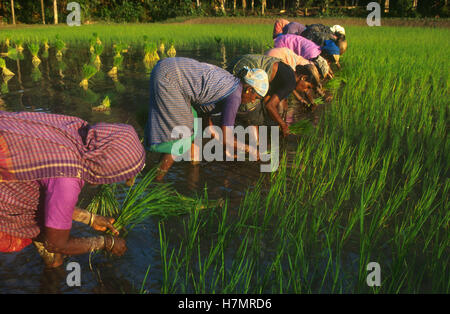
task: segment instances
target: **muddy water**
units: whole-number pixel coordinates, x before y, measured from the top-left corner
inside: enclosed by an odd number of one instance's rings
[[[142,136],[149,91],[149,74],[142,62],[143,56],[140,50],[131,48],[124,55],[123,69],[119,73],[119,83],[114,83],[107,74],[112,65],[112,53],[107,51],[103,54],[101,71],[89,81],[89,89],[86,93],[79,85],[82,65],[89,61],[88,47],[70,47],[64,54],[61,62],[56,60],[54,51],[50,49],[48,58],[42,58],[38,74],[33,68],[30,56],[25,50],[23,60],[13,60],[6,58],[7,67],[17,75],[3,85],[0,100],[0,110],[15,111],[37,111],[77,116],[92,123],[101,121],[129,123],[135,127],[138,133]],[[68,272],[64,269],[46,271],[40,258],[32,245],[20,252],[11,254],[0,254],[0,293],[74,293],[135,292],[139,289],[148,266],[151,265],[151,277],[146,286],[147,291],[158,292],[160,288],[158,278],[161,278],[159,234],[156,221],[150,219],[147,224],[136,227],[127,239],[128,251],[122,258],[112,258],[98,254],[91,258],[87,255],[66,258],[66,263],[74,261],[81,265],[81,287],[70,287],[65,283]],[[229,198],[231,208],[238,206],[245,190],[255,184],[260,176],[260,164],[253,162],[202,162],[196,166],[186,162],[175,163],[166,178],[166,182],[174,182],[177,190],[185,195],[202,194],[207,185],[209,199],[224,197]],[[235,56],[246,53],[260,53],[264,48],[242,47],[230,47],[218,44],[207,47],[198,46],[183,50],[178,48],[177,56],[189,57],[223,67]],[[318,112],[308,114],[291,100],[288,115],[293,122],[300,117],[317,120]],[[110,114],[92,111],[92,107],[99,105],[105,96],[110,96],[112,109]],[[74,222],[72,232],[73,236],[89,236],[93,234],[83,225]],[[88,187],[83,190],[81,203],[86,203],[96,190]],[[292,155],[295,150],[296,137],[291,137],[287,146]],[[158,156],[150,155],[149,162],[156,162]]]

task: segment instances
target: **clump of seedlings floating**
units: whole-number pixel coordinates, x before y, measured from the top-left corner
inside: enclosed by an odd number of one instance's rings
[[[38,53],[40,48],[38,43],[30,43],[28,46],[28,48],[32,56],[32,63],[35,68],[38,67],[41,62],[41,61],[38,56]]]
[[[100,68],[102,63],[101,60],[100,55],[102,54],[103,50],[103,45],[101,44],[96,43],[94,46],[93,64],[94,64],[98,71]]]
[[[159,57],[155,43],[147,42],[144,45],[144,58],[143,62],[147,72],[149,72],[160,58]]]
[[[17,39],[19,40],[16,40],[15,44],[16,46],[16,50],[19,52],[17,53],[22,53],[24,49],[23,46],[23,41],[21,39]]]
[[[4,59],[2,58],[0,58],[0,68],[2,69],[2,73],[4,77],[8,77],[8,76],[10,77],[16,75],[6,67],[6,63]]]
[[[124,46],[121,44],[115,44],[114,47],[115,54],[113,60],[113,66],[109,72],[108,73],[109,76],[118,78],[117,77],[118,70],[120,69],[123,62],[123,57],[121,54],[122,51]]]
[[[65,42],[60,39],[58,35],[56,38],[55,44],[56,54],[57,61],[58,60],[59,62],[62,58],[62,52],[65,48],[66,46]]]
[[[175,57],[176,55],[176,51],[175,49],[173,40],[170,40],[169,43],[169,48],[167,52],[167,55],[170,57]]]
[[[101,104],[98,106],[92,108],[93,111],[100,112],[109,112],[110,110],[110,101],[109,96],[106,96],[103,100]]]
[[[83,78],[79,85],[85,90],[89,89],[88,88],[88,83],[89,79],[93,77],[97,72],[97,69],[93,66],[89,64],[84,64],[83,67],[82,72]]]
[[[165,53],[165,40],[166,39],[162,38],[158,41],[158,51],[161,53],[162,57]]]
[[[11,59],[16,60],[18,59],[18,53],[16,49],[11,47],[9,47],[7,52],[5,53],[0,53],[0,56],[5,57],[7,57]]]

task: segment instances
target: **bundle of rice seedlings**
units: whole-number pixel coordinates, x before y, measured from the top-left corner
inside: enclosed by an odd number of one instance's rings
[[[82,71],[83,75],[83,78],[79,85],[85,89],[86,91],[88,88],[88,80],[92,77],[97,73],[97,69],[93,66],[88,64],[84,64],[83,67]]]
[[[144,64],[150,64],[159,60],[160,59],[158,54],[157,52],[157,48],[155,44],[150,42],[146,42],[144,45]]]
[[[7,37],[5,39],[5,44],[8,49],[10,46],[10,39],[11,38]]]
[[[7,57],[14,60],[17,60],[18,56],[18,53],[16,49],[11,47],[9,49],[8,47],[8,52],[4,53],[0,53],[0,56],[5,57]]]
[[[44,49],[44,51],[48,50],[50,47],[48,43],[48,38],[44,38],[43,40],[42,38],[42,42]]]
[[[110,213],[106,216],[112,216],[115,220],[114,227],[121,232],[121,236],[125,236],[136,226],[151,216],[156,216],[164,218],[186,214],[192,210],[205,208],[220,205],[216,203],[208,202],[202,199],[191,198],[182,196],[175,191],[171,184],[154,182],[157,172],[155,168],[146,174],[141,176],[140,180],[126,191],[123,201],[119,203],[119,214]],[[114,193],[104,193],[103,197],[107,199],[105,202],[110,202],[113,198],[111,194],[116,194],[115,199],[119,192],[115,190]],[[102,203],[96,198],[95,204]]]
[[[121,53],[125,51],[126,51],[125,46],[123,43],[117,43],[113,45],[113,49],[115,53],[115,57],[117,57],[121,56]]]
[[[165,40],[166,39],[162,38],[158,41],[158,51],[162,54],[160,55],[164,55],[165,51]]]
[[[16,49],[19,53],[23,52],[24,48],[23,47],[23,41],[21,39],[17,39],[15,45],[16,45]]]
[[[113,65],[112,69],[108,72],[108,75],[112,77],[115,76],[117,76],[118,69],[120,68],[123,62],[123,56],[119,54],[114,57]]]
[[[100,56],[102,54],[103,50],[103,45],[96,43],[94,46],[94,52],[95,58],[93,62],[93,63],[97,68],[97,70],[99,70],[101,65],[101,61]]]
[[[103,112],[105,111],[109,111],[110,109],[110,101],[109,96],[106,96],[103,100],[101,104],[98,106],[92,108],[93,111]]]
[[[97,45],[102,45],[102,43],[97,33],[95,32],[93,33],[93,37],[95,40]]]
[[[94,47],[96,43],[96,38],[93,37],[89,39],[90,48],[89,50],[91,54],[94,54]]]
[[[309,121],[305,119],[302,119],[293,124],[292,123],[289,127],[291,134],[300,135],[306,135],[310,134],[314,131],[314,127],[312,123]]]
[[[29,49],[32,56],[32,63],[34,67],[38,67],[41,62],[41,61],[38,56],[39,48],[40,50],[39,44],[35,43],[30,43],[28,46]]]
[[[0,58],[0,67],[2,70],[3,76],[7,76],[6,77],[10,76],[14,76],[15,74],[6,67],[6,63],[4,59],[2,58]]]
[[[174,43],[171,39],[171,41],[169,41],[169,48],[167,52],[167,55],[170,57],[175,57],[176,55],[176,51],[174,47]]]
[[[95,214],[107,217],[115,217],[119,215],[119,204],[115,196],[116,185],[101,185],[99,189],[99,193],[93,197],[91,202],[86,209],[92,213]]]
[[[64,42],[58,37],[55,42],[56,54],[57,59],[60,60],[62,57],[62,51],[65,47],[66,46]]]

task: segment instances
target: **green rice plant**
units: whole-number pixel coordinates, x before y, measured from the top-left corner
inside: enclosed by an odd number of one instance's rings
[[[104,46],[100,44],[96,43],[94,46],[94,49],[93,60],[92,60],[94,65],[97,69],[97,71],[99,71],[102,63],[101,60],[100,56],[103,52]]]
[[[41,62],[41,61],[38,56],[38,53],[40,48],[38,43],[30,43],[28,46],[30,52],[32,56],[32,63],[34,67],[38,67]]]
[[[3,76],[7,76],[6,77],[10,76],[14,76],[14,73],[11,71],[6,67],[6,63],[4,59],[2,58],[0,58],[0,67],[2,70]]]
[[[115,76],[117,76],[118,70],[122,65],[123,63],[123,56],[119,54],[119,55],[114,56],[113,66],[109,72],[108,70],[108,75],[112,77]]]
[[[96,41],[97,42],[95,37],[91,37],[89,40],[89,44],[90,46],[89,50],[91,54],[94,54],[95,50],[94,46],[96,45]]]
[[[289,131],[293,134],[298,135],[309,135],[314,132],[314,128],[313,124],[309,121],[305,119],[302,119],[293,124],[292,123],[289,127]]]
[[[43,37],[42,42],[44,49],[44,51],[46,51],[50,48],[49,43],[49,42],[48,38],[44,38]]]
[[[145,42],[144,45],[144,64],[148,65],[160,59],[158,54],[157,51],[157,47],[155,43],[151,42]]]
[[[176,51],[175,49],[173,40],[170,40],[169,43],[169,48],[167,52],[167,55],[170,57],[175,57],[176,55]]]
[[[94,66],[88,64],[84,64],[82,70],[82,76],[83,78],[79,85],[85,90],[89,89],[88,88],[88,83],[89,79],[93,77],[98,71]]]
[[[61,60],[63,54],[62,53],[66,46],[65,42],[59,38],[59,36],[58,35],[54,44],[56,51],[56,58],[59,60]]]
[[[94,214],[103,216],[108,217],[116,217],[119,213],[119,204],[115,196],[116,189],[117,185],[101,185],[99,189],[100,189],[98,193],[94,196],[89,204],[85,209]]]
[[[116,42],[113,46],[114,54],[115,52],[115,57],[117,57],[121,56],[121,53],[125,51],[125,52],[128,51],[124,48],[126,48],[126,45],[121,42],[117,43]]]
[[[14,60],[18,59],[18,53],[16,49],[11,47],[9,47],[8,50],[9,51],[5,53],[1,53],[0,55],[3,57],[7,57]]]
[[[160,38],[158,41],[157,47],[158,45],[158,50],[162,56],[165,54],[165,50],[166,48],[165,46],[166,42],[165,38]]]
[[[21,39],[17,39],[15,42],[16,49],[18,53],[22,53],[24,49],[23,46],[23,40]]]
[[[105,96],[105,97],[100,105],[92,108],[93,111],[101,112],[110,111],[110,100],[109,96]]]

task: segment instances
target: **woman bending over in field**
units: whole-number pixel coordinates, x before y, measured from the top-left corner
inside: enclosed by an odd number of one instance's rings
[[[152,71],[150,79],[150,98],[149,113],[145,133],[145,146],[148,151],[163,153],[159,169],[159,173],[156,179],[161,180],[173,164],[175,156],[181,156],[188,150],[197,132],[196,118],[198,109],[204,114],[221,113],[222,123],[222,144],[226,146],[226,135],[233,129],[238,108],[243,103],[248,103],[265,96],[269,87],[267,74],[262,69],[254,68],[246,68],[245,73],[240,72],[238,77],[216,66],[187,58],[167,58],[158,62]],[[189,137],[173,137],[172,132],[176,126],[186,126],[191,132]],[[250,149],[246,145],[246,152]]]
[[[129,180],[138,174],[144,166],[145,152],[135,131],[131,126],[124,124],[99,123],[92,125],[76,117],[34,112],[0,112],[0,252],[18,252],[33,242],[37,248],[47,267],[56,267],[62,264],[65,255],[77,255],[103,249],[119,256],[125,253],[126,248],[125,241],[117,236],[118,232],[112,225],[113,219],[92,214],[84,210],[75,208],[79,194],[85,182],[92,184],[106,184]],[[111,230],[115,236],[102,236],[83,238],[76,238],[69,236],[73,220],[84,223],[99,231]]]

